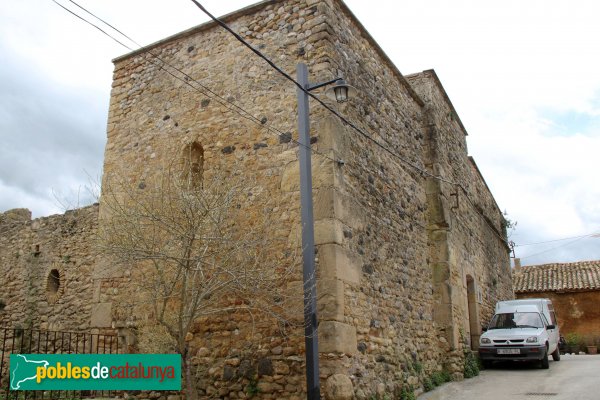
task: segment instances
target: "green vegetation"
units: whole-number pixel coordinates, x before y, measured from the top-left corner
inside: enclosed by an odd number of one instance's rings
[[[420,374],[422,372],[423,368],[422,364],[420,362],[416,361],[412,366],[413,370],[418,374]]]
[[[413,388],[409,386],[408,386],[401,388],[399,400],[414,400],[416,399]]]
[[[567,345],[567,352],[574,353],[578,353],[580,350],[581,346],[583,343],[582,338],[579,334],[572,332],[573,333],[569,333],[565,336],[565,340]]]
[[[435,387],[435,386],[432,379],[428,377],[423,380],[423,387],[425,392],[428,392],[434,389]]]
[[[246,393],[247,394],[249,398],[251,398],[258,394],[260,391],[258,387],[258,381],[256,377],[252,377],[247,385],[245,389]]]
[[[464,371],[464,377],[468,379],[479,375],[479,370],[480,370],[478,358],[469,350],[465,350]]]
[[[451,381],[451,377],[448,371],[442,370],[444,371],[437,371],[432,373],[431,376],[427,377],[423,380],[423,387],[425,392],[431,391],[436,387],[442,385],[443,383]]]
[[[439,386],[444,383],[449,382],[452,380],[451,376],[449,372],[445,370],[441,370],[443,371],[438,371],[434,372],[431,376],[431,379],[435,386]]]

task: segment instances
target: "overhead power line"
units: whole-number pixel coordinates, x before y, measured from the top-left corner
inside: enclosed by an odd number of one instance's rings
[[[509,248],[509,244],[505,238],[499,234],[497,230],[482,213],[471,199],[467,190],[462,184],[443,178],[442,176],[433,174],[425,169],[408,160],[375,139],[365,131],[350,121],[328,105],[289,75],[279,67],[259,50],[252,46],[237,33],[230,28],[229,26],[209,12],[205,7],[196,0],[191,0],[197,7],[216,23],[232,35],[246,47],[263,60],[276,71],[334,115],[366,139],[370,141],[406,165],[411,167],[422,175],[453,185],[461,189],[468,201],[476,212],[490,228],[497,237]]]
[[[63,9],[77,18],[87,23],[101,32],[122,46],[132,51],[133,49],[120,41],[93,23],[89,21],[72,11],[55,0],[52,0],[54,3]],[[80,6],[75,3],[74,4],[83,9],[83,7]],[[84,9],[86,12],[87,10]],[[95,18],[99,19],[98,17]]]
[[[419,171],[420,173],[434,177],[431,173],[408,160],[402,157],[385,146],[372,137],[362,129],[350,121],[328,105],[313,93],[304,87],[291,76],[284,71],[260,51],[252,46],[226,24],[212,14],[196,0],[190,0],[214,21],[235,37],[239,41],[259,57],[269,64],[276,71],[288,80],[330,112],[365,138],[374,143],[382,149],[400,160],[404,163]]]
[[[593,235],[586,235],[588,236],[583,236],[576,238],[576,239],[564,244],[559,245],[543,251],[528,255],[524,257],[520,257],[520,259],[525,259],[551,252],[564,247],[569,246],[575,243],[580,241],[585,238],[595,236]]]
[[[590,237],[600,237],[600,232],[596,232],[592,233],[583,235],[568,237],[544,241],[530,243],[520,244],[515,244],[515,247],[520,247],[531,246],[550,243],[568,240],[575,239],[580,239]]]
[[[271,124],[267,125],[260,119],[232,101],[223,97],[185,72],[169,63],[156,54],[151,51],[151,49],[146,49],[144,52],[149,54],[152,58],[160,62],[162,65],[154,64],[176,79],[207,97],[214,99],[222,106],[248,120],[258,125],[262,129],[279,137],[283,137],[286,133]],[[141,45],[129,36],[92,12],[88,10],[72,0],[68,0],[73,4],[112,29],[133,43],[141,49],[144,49]],[[55,0],[51,0],[56,4],[74,16],[92,26],[110,38],[129,50],[135,50],[126,45],[107,32],[91,22],[67,8]],[[312,149],[313,152],[336,163],[340,162],[340,160],[331,158],[330,156],[322,152]],[[290,141],[300,146],[310,147],[290,137]],[[166,66],[180,73],[184,78],[175,74],[164,66]],[[199,87],[194,86],[192,82],[198,85]]]
[[[319,98],[304,88],[294,79],[282,70],[258,50],[253,47],[221,21],[208,12],[198,1],[192,0],[196,5],[212,19],[233,35],[242,43],[265,61],[279,73],[292,82],[330,112],[361,135],[394,157],[417,171],[422,175],[453,185],[461,189],[468,201],[476,212],[490,228],[495,235],[506,245],[508,244],[505,238],[500,235],[496,229],[482,213],[472,200],[463,185],[433,174],[401,156],[378,141],[325,103]],[[161,65],[155,64],[171,76],[204,95],[215,100],[227,109],[256,124],[268,132],[280,137],[287,134],[271,124],[265,125],[263,121],[232,101],[224,98],[180,69],[172,65],[153,52],[148,48],[142,52],[149,54],[154,60],[160,61]],[[116,32],[136,45],[140,49],[145,49],[139,43],[106,21],[72,0],[68,1],[109,27]],[[131,47],[126,45],[96,25],[60,4],[56,0],[52,1],[71,14],[92,26],[127,49],[133,51]],[[328,155],[290,138],[292,142],[300,146],[304,146],[311,149],[311,151],[335,163],[341,163],[342,160],[332,158]],[[349,168],[345,169],[358,179],[362,179]],[[170,68],[185,77],[183,78],[164,67]],[[192,82],[198,85],[199,87],[194,86]]]

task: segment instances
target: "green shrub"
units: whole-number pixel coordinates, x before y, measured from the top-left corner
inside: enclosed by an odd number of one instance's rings
[[[423,382],[423,388],[425,392],[428,392],[434,389],[435,387],[436,386],[431,378],[425,378]]]
[[[420,374],[422,372],[423,368],[422,364],[420,362],[416,361],[413,365],[414,371],[418,374]]]
[[[416,400],[412,387],[408,386],[409,387],[404,387],[401,389],[400,396],[399,400]]]
[[[464,377],[468,379],[479,375],[479,361],[477,357],[470,351],[465,351],[464,370]]]
[[[255,377],[251,377],[250,381],[246,387],[246,393],[249,398],[252,398],[260,392],[259,388],[258,387],[258,381]]]
[[[434,372],[431,376],[432,381],[435,386],[439,386],[444,383],[447,382],[451,381],[451,377],[448,371],[442,370],[444,371],[438,371]]]

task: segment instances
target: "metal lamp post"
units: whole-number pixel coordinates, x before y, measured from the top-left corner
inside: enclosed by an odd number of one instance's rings
[[[345,102],[355,89],[339,78],[326,82],[313,85],[309,83],[307,66],[300,62],[297,66],[297,81],[305,90],[297,89],[298,108],[299,156],[300,178],[302,241],[304,304],[305,343],[306,362],[307,400],[320,400],[318,341],[317,327],[316,290],[315,258],[314,243],[314,224],[312,190],[311,153],[310,145],[309,96],[306,92],[335,83],[331,97],[335,97],[338,102]]]

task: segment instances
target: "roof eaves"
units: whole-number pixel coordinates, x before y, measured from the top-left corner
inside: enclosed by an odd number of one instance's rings
[[[343,0],[334,0],[338,2],[342,9],[350,19],[352,19],[363,33],[365,38],[374,49],[397,77],[402,85],[406,88],[412,98],[419,106],[424,107],[425,103],[423,100],[414,89],[381,47],[371,35],[365,27],[345,3]]]
[[[419,75],[431,76],[433,79],[433,81],[438,88],[444,99],[450,108],[456,121],[461,129],[464,135],[468,137],[468,133],[461,120],[459,115],[450,99],[434,69],[430,69],[417,73],[407,75],[407,78],[421,76]]]
[[[112,60],[113,63],[116,63],[148,51],[161,45],[177,39],[180,39],[212,28],[218,25],[215,22],[211,20],[183,31],[167,37],[133,51],[117,57]],[[218,18],[224,22],[229,22],[243,16],[251,14],[271,4],[277,3],[277,0],[264,0],[232,12]]]

